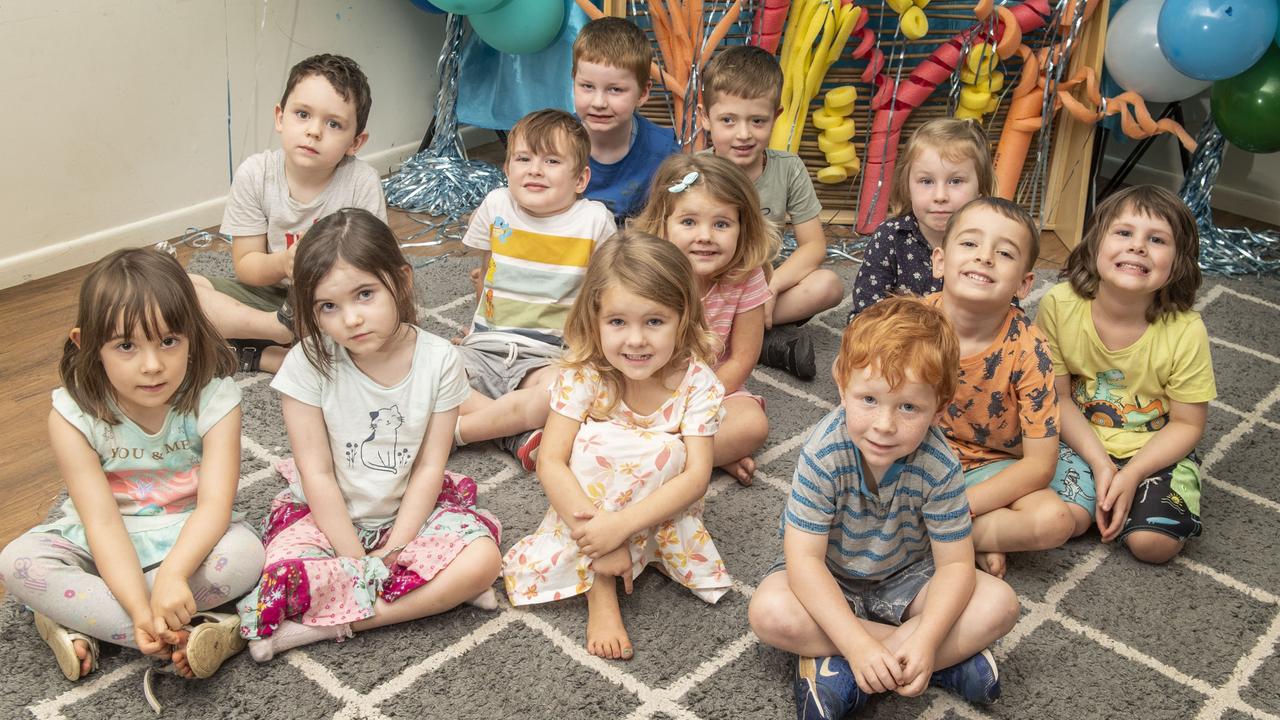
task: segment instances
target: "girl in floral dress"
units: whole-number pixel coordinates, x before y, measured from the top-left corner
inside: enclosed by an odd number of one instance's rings
[[[630,659],[633,651],[619,609],[616,577],[629,595],[634,580],[650,562],[705,601],[715,603],[732,583],[700,516],[712,468],[712,437],[719,427],[723,388],[709,364],[719,346],[705,325],[692,268],[677,246],[645,233],[624,230],[594,255],[564,329],[568,347],[559,374],[551,387],[551,407],[538,460],[538,476],[552,504],[538,529],[512,546],[504,561],[505,586],[511,603],[518,606],[563,599],[586,593],[588,609],[587,648],[593,655],[613,659]]]
[[[347,208],[319,220],[306,234],[295,259],[291,296],[300,342],[289,352],[271,386],[281,393],[284,421],[295,458],[281,467],[291,486],[275,499],[265,528],[266,564],[260,584],[237,605],[253,659],[262,662],[289,648],[323,640],[342,640],[359,631],[439,614],[466,601],[496,607],[491,585],[500,570],[499,525],[491,515],[475,507],[476,489],[473,480],[444,471],[458,409],[469,390],[456,349],[447,341],[416,328],[410,268],[388,226],[368,211]]]

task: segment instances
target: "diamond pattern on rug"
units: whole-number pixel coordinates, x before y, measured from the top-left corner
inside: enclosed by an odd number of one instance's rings
[[[831,366],[848,303],[805,325],[818,351],[819,381],[804,384],[769,368],[754,371],[747,387],[766,398],[773,431],[757,458],[761,472],[749,489],[718,472],[708,492],[706,522],[738,584],[715,606],[706,605],[650,569],[622,605],[637,655],[631,663],[606,662],[585,653],[585,603],[580,599],[514,611],[503,597],[496,613],[464,607],[441,616],[361,634],[348,642],[307,646],[259,666],[244,653],[228,662],[212,680],[196,683],[163,676],[156,685],[162,701],[182,717],[390,717],[655,718],[791,718],[794,658],[757,642],[745,622],[748,597],[781,550],[777,527],[798,447],[812,425],[839,400],[825,368]],[[1200,450],[1205,463],[1205,533],[1168,567],[1149,567],[1098,541],[1095,531],[1057,550],[1011,556],[1009,578],[1024,606],[1019,624],[997,647],[1004,695],[996,705],[978,709],[932,688],[919,698],[877,698],[862,715],[871,718],[1056,718],[1113,717],[1230,719],[1280,717],[1280,604],[1280,497],[1270,471],[1280,440],[1280,336],[1273,331],[1280,306],[1280,281],[1212,279],[1198,302],[1211,334],[1219,391]],[[0,666],[0,717],[154,717],[142,699],[141,676],[149,662],[129,650],[104,652],[99,673],[74,686],[63,679],[23,609],[8,599],[0,608],[0,636],[7,658]],[[237,507],[257,523],[282,485],[273,467],[291,451],[268,375],[239,376],[244,395],[243,465]],[[548,504],[535,478],[489,443],[455,451],[448,467],[477,479],[483,504],[504,521],[504,549],[537,526]],[[450,258],[416,270],[415,295],[422,326],[450,338],[469,322],[473,293],[467,273],[474,262]],[[227,254],[206,251],[195,256],[191,269],[207,274],[229,274]],[[1054,280],[1042,272],[1027,306],[1032,307]],[[848,286],[857,266],[834,264]]]

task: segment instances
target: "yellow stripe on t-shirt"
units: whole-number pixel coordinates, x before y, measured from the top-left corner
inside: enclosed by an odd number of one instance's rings
[[[492,233],[491,244],[491,252],[496,255],[502,255],[519,259],[524,261],[571,267],[586,268],[594,246],[594,240],[590,238],[578,238],[547,235],[512,228],[505,240],[500,239],[500,234],[496,231]]]

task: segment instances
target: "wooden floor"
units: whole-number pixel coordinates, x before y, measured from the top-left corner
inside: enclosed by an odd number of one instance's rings
[[[6,430],[0,440],[0,547],[43,519],[63,486],[48,448],[46,429],[50,392],[58,386],[57,366],[68,329],[73,325],[77,290],[89,267],[85,266],[0,291],[0,327],[7,328],[7,341],[0,349],[0,374],[4,389],[0,402],[0,426]],[[1055,238],[1047,238],[1041,253],[1041,267],[1061,267],[1068,250]],[[406,238],[423,228],[407,214],[393,210],[389,212],[390,225],[400,239]],[[468,252],[459,242],[451,241],[436,247],[406,249],[406,254],[417,258],[447,253],[458,255]],[[1222,214],[1217,221],[1226,226],[1248,224],[1258,228],[1258,223]],[[178,246],[178,258],[185,266],[195,251],[188,246]],[[842,235],[844,231],[833,231],[833,235]]]

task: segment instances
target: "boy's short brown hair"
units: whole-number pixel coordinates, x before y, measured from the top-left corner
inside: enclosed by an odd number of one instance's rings
[[[572,47],[572,75],[576,77],[580,60],[628,70],[634,74],[639,88],[643,91],[648,85],[650,78],[650,66],[653,60],[652,48],[643,30],[624,18],[604,17],[589,22],[581,29]]]
[[[715,55],[704,69],[702,91],[703,107],[708,111],[721,95],[730,95],[745,99],[769,98],[774,107],[780,106],[783,83],[783,73],[776,59],[762,48],[748,45],[740,45],[728,48]]]
[[[343,56],[328,54],[319,54],[306,58],[292,67],[280,102],[281,108],[285,107],[289,96],[297,84],[307,77],[318,75],[324,77],[343,100],[354,104],[356,111],[356,133],[358,137],[365,129],[371,106],[371,93],[367,78],[355,61]]]
[[[1025,270],[1031,271],[1038,260],[1040,249],[1040,234],[1038,224],[1023,207],[1009,200],[994,196],[980,196],[967,203],[951,215],[944,229],[943,245],[944,249],[959,218],[969,211],[980,208],[989,209],[1004,217],[1017,223],[1027,231],[1028,241],[1025,246],[1027,253],[1025,261]]]
[[[835,381],[843,390],[855,370],[871,368],[893,388],[897,388],[911,376],[913,381],[933,386],[940,411],[952,400],[958,380],[959,341],[950,323],[940,309],[929,305],[919,298],[895,296],[880,301],[858,314],[844,331],[834,369]]]
[[[544,109],[529,113],[518,121],[509,132],[506,157],[508,162],[518,140],[523,140],[531,151],[540,155],[558,154],[572,162],[575,176],[587,167],[590,151],[590,139],[584,126],[574,115],[559,109]]]

